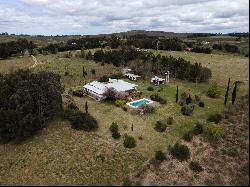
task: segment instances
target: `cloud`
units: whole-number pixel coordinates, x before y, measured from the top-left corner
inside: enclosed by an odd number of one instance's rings
[[[9,1],[3,0],[4,4],[0,0],[0,32],[20,33],[37,34],[92,34],[107,33],[123,31],[134,29],[159,30],[177,32],[221,32],[248,31],[249,23],[249,0],[237,0],[233,1],[229,0],[158,0],[117,0],[113,1],[107,0],[52,0],[15,0],[9,3]]]

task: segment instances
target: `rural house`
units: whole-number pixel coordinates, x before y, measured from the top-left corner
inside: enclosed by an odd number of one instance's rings
[[[100,82],[96,81],[91,82],[83,86],[83,89],[85,93],[89,96],[94,98],[97,100],[102,100],[106,98],[105,93],[109,88],[113,88],[115,91],[120,92],[125,92],[129,93],[136,90],[137,89],[137,85],[129,83],[125,81],[116,79],[109,79],[109,82],[105,83]]]

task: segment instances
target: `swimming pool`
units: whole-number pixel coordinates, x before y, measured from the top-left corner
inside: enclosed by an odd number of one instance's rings
[[[127,105],[131,106],[129,107],[137,108],[141,106],[146,105],[153,103],[154,102],[148,99],[144,98],[139,100],[138,100],[127,103]]]

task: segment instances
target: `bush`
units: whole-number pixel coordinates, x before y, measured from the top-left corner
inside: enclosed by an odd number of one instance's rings
[[[186,141],[190,142],[192,140],[193,136],[194,135],[192,130],[190,131],[188,131],[188,132],[184,134],[183,139]]]
[[[112,133],[112,137],[115,139],[119,139],[121,135],[120,134],[118,131],[116,131]]]
[[[218,113],[214,114],[213,114],[208,117],[208,121],[211,122],[213,122],[217,124],[222,120],[222,115]]]
[[[122,106],[126,104],[126,101],[121,99],[117,99],[115,102],[115,105],[118,107]]]
[[[150,86],[146,89],[149,91],[154,91],[154,88],[151,86]]]
[[[136,141],[133,137],[126,134],[125,137],[124,142],[123,143],[125,148],[132,148],[136,147]]]
[[[155,107],[150,105],[144,105],[139,108],[142,110],[143,110],[144,114],[148,114],[156,112],[155,111]]]
[[[192,171],[197,172],[202,172],[203,170],[203,169],[198,162],[192,161],[191,161],[189,165],[189,167]]]
[[[94,76],[96,74],[96,70],[95,69],[91,69],[91,72]]]
[[[122,106],[123,111],[126,111],[124,112],[128,111],[128,108],[124,106],[123,108]]]
[[[109,82],[109,77],[107,75],[103,75],[105,76],[100,77],[98,81],[101,82]]]
[[[160,161],[161,162],[165,160],[166,158],[165,154],[161,151],[156,151],[155,154],[155,160]]]
[[[198,135],[203,133],[203,125],[201,123],[197,123],[193,129],[193,133],[194,135]]]
[[[167,119],[167,123],[168,125],[172,125],[174,122],[174,118],[172,117],[168,117]]]
[[[166,104],[167,102],[168,101],[162,98],[162,97],[157,94],[154,94],[150,96],[151,100],[159,102],[161,104]]]
[[[113,122],[110,127],[111,128],[109,128],[112,134],[112,137],[115,139],[119,139],[121,135],[120,134],[119,132],[117,123]]]
[[[221,92],[217,84],[215,83],[213,84],[209,87],[209,88],[207,92],[207,94],[209,97],[216,98],[220,96]]]
[[[173,156],[177,159],[181,161],[184,161],[190,158],[190,153],[189,149],[186,145],[182,145],[178,143],[176,143],[171,149],[170,151]]]
[[[71,125],[72,128],[77,130],[81,130],[90,131],[94,130],[98,128],[98,124],[95,118],[93,117],[89,114],[81,112],[79,109],[75,109],[67,108],[64,113],[64,118],[70,121]]]
[[[155,125],[155,130],[158,132],[164,132],[166,130],[167,126],[166,124],[161,121],[157,121]]]
[[[200,107],[204,108],[205,106],[204,102],[202,101],[200,101],[198,105]]]
[[[204,135],[209,141],[216,142],[221,138],[223,134],[223,130],[221,126],[217,124],[206,124],[208,125],[204,126],[203,133]]]
[[[122,79],[123,78],[123,74],[121,73],[115,73],[117,74],[113,74],[109,77],[112,79]]]
[[[181,109],[181,113],[184,115],[191,116],[193,114],[194,110],[194,106],[192,105],[184,105]]]
[[[72,95],[78,97],[83,97],[84,93],[83,95],[83,90],[76,90],[72,92]]]
[[[189,96],[186,100],[186,104],[188,105],[192,103],[192,99],[190,94]]]

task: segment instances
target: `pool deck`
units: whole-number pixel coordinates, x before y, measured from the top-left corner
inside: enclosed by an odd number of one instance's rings
[[[132,105],[133,103],[139,102],[143,100],[147,100],[148,102],[146,105],[149,105],[152,104],[153,102],[152,100],[146,98],[142,98],[143,99],[135,100],[128,103],[126,103],[129,106],[133,108],[139,108],[140,106],[134,106]],[[142,105],[141,106],[142,106]]]

